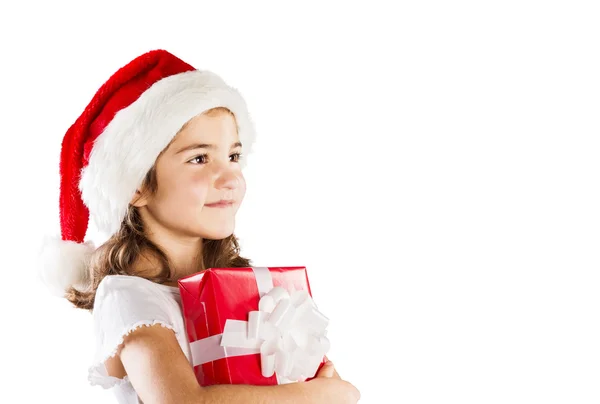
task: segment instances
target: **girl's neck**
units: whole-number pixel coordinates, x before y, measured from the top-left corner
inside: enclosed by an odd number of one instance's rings
[[[203,266],[202,241],[201,239],[195,244],[178,244],[169,247],[161,246],[161,248],[166,253],[171,265],[172,277],[171,281],[175,282],[179,279],[192,274],[199,272],[204,269]]]
[[[172,286],[177,286],[177,281],[184,277],[204,270],[202,243],[202,239],[181,241],[179,240],[171,240],[159,242],[151,237],[148,238],[161,249],[165,253],[169,260],[170,269],[172,275],[170,281],[164,284]],[[151,254],[146,254],[142,252],[133,266],[134,273],[138,273],[143,276],[143,274],[149,274],[158,269],[160,265],[155,257]]]

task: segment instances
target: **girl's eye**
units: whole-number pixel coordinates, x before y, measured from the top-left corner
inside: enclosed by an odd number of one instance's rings
[[[199,162],[194,164],[206,164],[207,162],[208,155],[207,154],[203,154],[193,158],[190,162],[198,161]],[[242,154],[240,153],[235,153],[230,156],[230,161],[235,162],[239,162],[239,158],[240,159]]]
[[[197,164],[205,164],[208,156],[207,154],[203,154],[198,156],[197,156],[193,158],[190,162],[197,161],[195,160],[201,159],[202,161]]]

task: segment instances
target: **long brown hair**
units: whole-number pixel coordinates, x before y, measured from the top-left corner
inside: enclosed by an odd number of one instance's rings
[[[146,237],[144,231],[144,224],[138,209],[130,204],[120,229],[95,251],[91,258],[90,267],[90,282],[86,290],[79,290],[71,287],[65,296],[75,307],[88,310],[93,310],[96,291],[102,279],[108,275],[131,275],[140,276],[158,283],[164,283],[171,280],[171,271],[168,257],[161,248]],[[250,260],[240,256],[240,250],[237,238],[233,234],[224,239],[218,240],[204,239],[202,247],[202,268],[237,267],[247,267],[252,265]],[[137,273],[133,271],[132,266],[138,259],[142,253],[152,255],[159,264],[154,272]],[[146,176],[141,187],[143,193],[139,196],[154,195],[157,191],[158,187],[155,163]],[[231,114],[228,109],[218,107],[203,113],[209,115],[225,112]]]

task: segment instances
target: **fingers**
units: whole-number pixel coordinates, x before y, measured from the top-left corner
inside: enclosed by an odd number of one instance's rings
[[[335,369],[332,362],[331,361],[327,361],[322,367],[317,374],[316,377],[324,377],[329,378],[333,377],[335,373]]]
[[[336,369],[334,368],[332,377],[335,378],[342,380]],[[326,362],[331,362],[327,356],[325,355],[324,354],[324,358]]]

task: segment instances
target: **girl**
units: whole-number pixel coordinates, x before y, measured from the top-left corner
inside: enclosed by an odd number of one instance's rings
[[[142,403],[357,403],[360,394],[351,384],[340,379],[329,361],[310,382],[270,386],[226,385],[202,387],[196,382],[182,315],[177,279],[210,267],[248,267],[251,261],[239,255],[239,247],[234,233],[235,215],[246,193],[242,169],[256,135],[242,96],[214,73],[198,70],[164,50],[155,50],[138,57],[117,71],[98,91],[82,114],[65,134],[61,154],[60,219],[62,238],[47,238],[41,255],[42,277],[49,287],[78,307],[92,312],[96,336],[96,359],[89,371],[89,382],[113,390],[120,404]],[[84,242],[89,219],[93,220],[98,230],[108,240],[96,249],[90,241]]]

